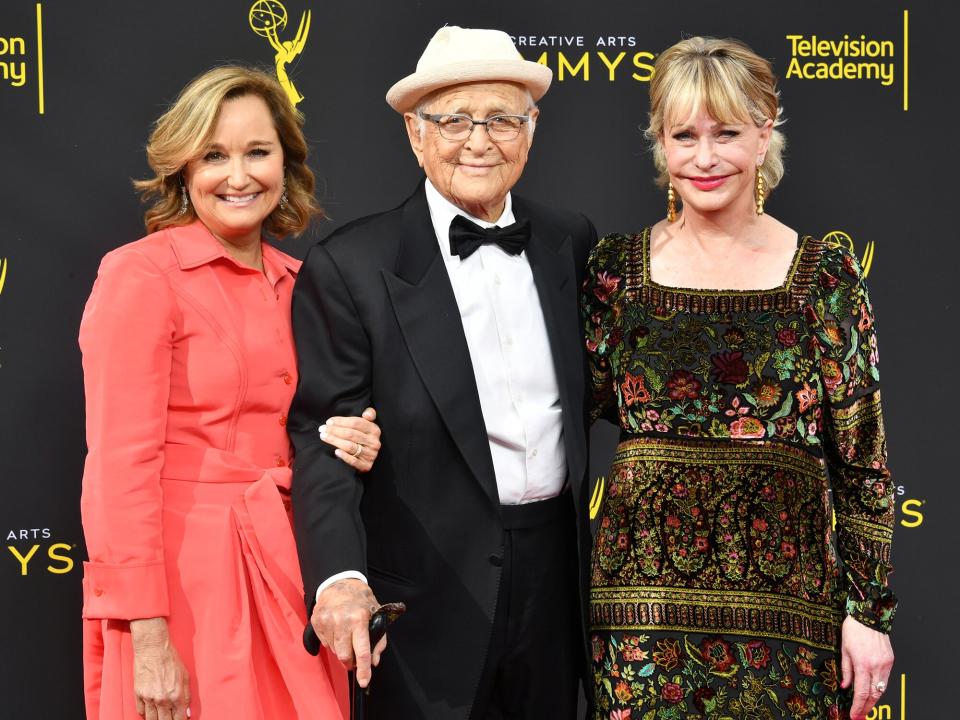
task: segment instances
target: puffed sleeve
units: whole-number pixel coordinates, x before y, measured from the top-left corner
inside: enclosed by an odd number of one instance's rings
[[[602,238],[589,254],[581,295],[580,303],[591,382],[591,393],[589,419],[591,423],[602,417],[613,423],[618,424],[618,411],[610,363],[611,340],[617,315],[614,300],[622,288],[623,280],[617,269],[620,236],[613,235]]]
[[[86,458],[81,499],[82,522],[90,561],[84,564],[84,618],[134,619],[167,616],[169,609],[161,529],[161,491],[159,478],[162,466],[170,376],[175,307],[172,290],[160,269],[137,249],[127,246],[105,256],[81,321],[79,341],[83,357],[88,454]]]
[[[824,414],[824,448],[833,492],[838,550],[848,585],[846,612],[864,625],[889,633],[897,602],[888,585],[888,576],[892,569],[890,554],[895,514],[894,493],[887,465],[886,444],[879,385],[877,342],[871,305],[860,267],[854,257],[842,247],[827,247],[817,278],[819,290],[809,308],[819,348],[820,371],[825,393]]]

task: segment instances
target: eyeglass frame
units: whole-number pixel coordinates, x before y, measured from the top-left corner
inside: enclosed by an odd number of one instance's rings
[[[482,125],[489,138],[495,142],[511,142],[519,137],[523,126],[530,122],[531,118],[529,114],[524,115],[503,113],[492,115],[483,120],[476,120],[464,113],[426,113],[418,110],[417,117],[435,124],[442,138],[451,142],[465,142],[472,134],[475,126]],[[520,120],[521,126],[514,137],[497,140],[490,135],[488,123],[499,118],[514,118]],[[469,121],[471,125],[469,132],[462,139],[453,140],[443,135],[440,125],[440,119],[451,117],[461,118]]]

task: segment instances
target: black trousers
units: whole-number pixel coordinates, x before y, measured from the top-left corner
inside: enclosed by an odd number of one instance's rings
[[[557,498],[518,506],[501,506],[505,529],[503,567],[490,648],[470,718],[474,720],[572,720],[576,715],[580,674],[584,660],[580,635],[575,518],[569,492]]]

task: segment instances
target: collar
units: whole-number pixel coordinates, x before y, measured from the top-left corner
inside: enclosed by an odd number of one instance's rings
[[[171,244],[181,269],[185,270],[195,268],[222,258],[240,269],[247,270],[253,269],[233,259],[222,244],[201,221],[197,220],[192,223],[182,226],[171,226],[165,229],[171,240]],[[282,273],[288,273],[295,278],[301,265],[300,261],[278,250],[267,243],[261,242],[265,272],[270,280],[274,283]]]
[[[506,195],[503,212],[496,222],[490,222],[474,217],[445,198],[433,185],[430,180],[426,178],[425,185],[426,198],[433,226],[442,255],[446,262],[461,262],[461,258],[450,254],[449,233],[450,224],[457,215],[461,215],[482,227],[487,228],[495,226],[503,227],[512,224],[515,220],[512,204],[512,198],[510,192]]]

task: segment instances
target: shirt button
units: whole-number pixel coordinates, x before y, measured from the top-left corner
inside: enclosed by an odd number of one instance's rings
[[[276,466],[279,467],[285,467],[287,463],[285,459],[280,456],[276,456]]]
[[[98,597],[102,596],[104,594],[104,590],[100,587],[95,587],[93,591],[94,595]]]
[[[504,559],[501,555],[491,554],[488,559],[490,564],[496,567],[502,567]]]
[[[493,282],[495,286],[500,286],[501,284],[501,280],[499,274],[495,274],[493,278]]]
[[[288,419],[286,415],[282,415],[279,419],[279,423],[280,425],[285,427],[287,425],[287,421]]]
[[[512,338],[509,336],[507,336],[504,341],[504,343],[507,347],[512,346]]]
[[[538,449],[534,448],[531,453],[531,457],[536,457],[538,454]]]
[[[288,372],[284,371],[281,377],[282,377],[284,383],[288,385],[292,383],[292,377]]]

